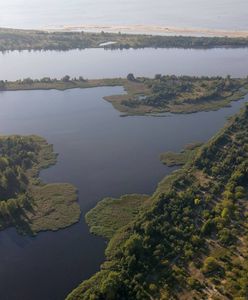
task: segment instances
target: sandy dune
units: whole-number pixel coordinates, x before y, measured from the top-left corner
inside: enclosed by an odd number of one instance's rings
[[[234,31],[218,29],[191,28],[181,28],[153,25],[97,25],[81,24],[83,25],[72,26],[68,25],[62,26],[58,28],[46,28],[46,30],[77,31],[82,31],[99,32],[103,31],[108,32],[136,33],[159,35],[169,35],[202,36],[217,36],[240,37],[248,37],[248,30],[242,31]]]

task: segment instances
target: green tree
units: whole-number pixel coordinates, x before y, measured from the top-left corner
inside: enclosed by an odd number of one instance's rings
[[[220,265],[216,259],[215,258],[210,256],[211,257],[207,257],[204,261],[203,268],[202,266],[202,271],[203,273],[207,273],[218,272],[216,271],[220,270]]]

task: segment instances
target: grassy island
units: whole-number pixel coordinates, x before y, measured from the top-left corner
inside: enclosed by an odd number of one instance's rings
[[[0,28],[0,51],[17,50],[58,50],[63,51],[73,49],[98,48],[113,49],[143,48],[147,47],[160,48],[187,48],[206,49],[218,47],[229,48],[248,47],[248,37],[204,37],[182,36],[159,36],[139,34],[104,33],[106,32],[99,33],[81,32],[52,32],[33,30],[26,30],[14,29]]]
[[[77,191],[73,185],[61,183],[44,184],[39,178],[39,174],[40,170],[55,164],[57,155],[53,151],[53,147],[46,142],[43,138],[36,136],[2,136],[0,139],[0,149],[1,154],[0,159],[0,229],[13,226],[21,233],[33,235],[40,231],[51,230],[57,230],[68,226],[78,221],[80,214],[80,209],[77,200]]]
[[[71,78],[67,75],[60,79],[52,79],[48,77],[37,80],[28,78],[11,82],[9,81],[0,81],[0,91],[31,90],[47,90],[52,89],[63,90],[75,88],[86,88],[106,86],[123,86],[127,93],[120,95],[113,95],[104,97],[105,100],[110,102],[114,107],[124,115],[138,115],[164,113],[168,112],[175,113],[191,113],[201,111],[217,110],[222,107],[230,105],[230,101],[238,100],[248,93],[248,78],[214,77],[205,77],[177,76],[171,75],[163,76],[158,74],[153,78],[140,77],[135,78],[133,74],[128,74],[127,78],[93,79],[87,80],[82,77],[76,78]]]
[[[101,267],[101,271],[85,281],[68,296],[68,300],[108,299],[188,299],[247,299],[248,265],[248,123],[248,105],[240,113],[233,117],[223,129],[207,143],[195,149],[195,153],[181,169],[173,173],[162,181],[153,195],[143,201],[147,203],[138,214],[134,204],[134,215],[129,210],[127,219],[125,223],[121,217],[118,225],[118,216],[111,220],[113,210],[116,216],[122,215],[123,207],[119,204],[126,199],[113,200],[109,199],[99,205],[88,214],[88,221],[93,224],[98,220],[101,224],[101,211],[107,218],[103,220],[103,229],[99,228],[94,232],[105,236],[104,225],[107,220],[108,232],[106,236],[111,237],[106,252],[106,260]],[[133,199],[140,201],[136,195]]]

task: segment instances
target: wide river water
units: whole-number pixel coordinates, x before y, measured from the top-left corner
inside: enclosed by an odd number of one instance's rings
[[[153,1],[147,0],[67,0],[9,0],[7,1],[1,0],[0,19],[0,27],[33,28],[56,27],[66,25],[95,24],[103,25],[108,24],[114,25],[131,24],[159,25],[181,27],[210,28],[227,29],[236,30],[248,28],[247,14],[248,8],[247,0],[207,0],[157,0]]]
[[[54,145],[55,151],[59,153],[58,162],[55,166],[42,172],[42,178],[47,182],[70,182],[79,189],[79,201],[82,211],[82,216],[100,200],[107,196],[117,197],[126,193],[152,193],[160,179],[173,170],[162,165],[159,160],[159,153],[166,151],[179,151],[187,143],[197,141],[206,141],[224,125],[227,117],[236,113],[247,99],[236,102],[230,107],[213,112],[202,112],[193,114],[171,115],[164,117],[123,117],[108,103],[101,97],[124,92],[121,87],[106,87],[80,90],[76,89],[64,91],[21,91],[0,93],[0,134],[37,134],[43,136]],[[20,236],[11,228],[0,233],[0,298],[4,300],[48,300],[61,300],[75,286],[98,270],[100,264],[104,259],[104,250],[106,243],[100,238],[90,235],[83,216],[79,223],[57,233],[48,232],[42,233],[34,238]],[[109,51],[93,50],[61,52],[13,52],[0,55],[1,74],[0,78],[15,79],[22,77],[41,77],[45,76],[58,77],[68,74],[73,76],[82,75],[88,77],[104,77],[123,76],[130,72],[140,75],[152,76],[156,73],[168,73],[198,75],[220,75],[247,76],[247,49],[225,50],[157,50],[147,49],[141,50]]]
[[[185,49],[153,49],[153,48],[121,50],[107,50],[99,49],[72,50],[67,52],[51,51],[28,51],[0,53],[0,80],[13,80],[30,77],[33,78],[41,78],[47,76],[60,78],[67,74],[73,77],[78,76],[82,76],[86,78],[99,78],[126,77],[128,73],[132,72],[136,76],[153,76],[158,73],[180,75],[213,76],[217,75],[222,76],[229,74],[235,77],[246,77],[248,74],[248,48],[238,49],[213,49],[207,50]]]

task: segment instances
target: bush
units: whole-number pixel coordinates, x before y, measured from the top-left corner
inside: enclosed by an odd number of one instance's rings
[[[207,257],[204,262],[202,269],[202,272],[206,274],[209,273],[214,273],[219,271],[220,269],[221,271],[221,267],[217,260],[213,257],[209,256],[211,257]]]

